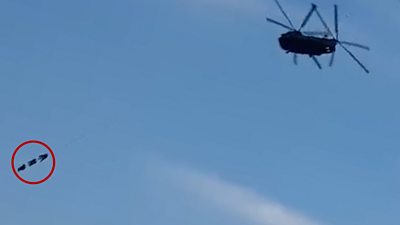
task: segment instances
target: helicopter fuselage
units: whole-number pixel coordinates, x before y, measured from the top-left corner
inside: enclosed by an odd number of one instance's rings
[[[282,34],[279,40],[280,45],[282,49],[289,53],[289,52],[299,54],[303,54],[311,56],[319,56],[323,54],[329,54],[335,52],[336,48],[337,40],[333,39],[310,36],[305,35],[298,31],[289,31],[289,32]]]

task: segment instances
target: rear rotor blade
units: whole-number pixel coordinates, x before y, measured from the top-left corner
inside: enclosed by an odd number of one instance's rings
[[[353,53],[349,50],[340,42],[338,42],[341,47],[353,58],[366,73],[369,73],[369,70],[357,59]]]
[[[290,30],[294,30],[292,28],[284,24],[269,18],[266,18],[267,21],[271,23],[275,24]]]
[[[329,64],[330,68],[333,64],[335,56],[335,52],[332,52],[332,53]]]
[[[295,29],[293,25],[293,24],[290,19],[286,13],[283,9],[278,0],[275,0],[275,2],[278,6],[280,10],[283,14],[291,26],[291,29],[295,30],[293,29]]]
[[[322,69],[321,65],[318,60],[315,56],[311,56],[311,57],[319,69]]]
[[[299,31],[306,25],[311,16],[315,10],[316,9],[316,5],[314,4],[312,4],[312,7],[308,14],[306,16],[301,25],[299,29]]]
[[[293,56],[293,61],[295,65],[298,65],[298,56],[299,55],[295,54]]]
[[[341,43],[345,45],[357,47],[368,51],[371,49],[367,46],[356,43],[344,41],[340,41]]]
[[[334,37],[326,22],[324,20],[320,14],[318,10],[315,10],[320,20],[324,26],[327,31],[328,31],[329,35],[332,35],[330,36]]]
[[[338,22],[338,7],[335,3],[334,7],[334,11],[335,27],[336,39],[337,41],[339,37]]]

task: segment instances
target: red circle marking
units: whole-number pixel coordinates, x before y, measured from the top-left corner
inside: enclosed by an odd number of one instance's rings
[[[45,143],[37,140],[30,140],[25,142],[24,142],[17,147],[14,151],[12,156],[11,163],[12,169],[15,176],[21,181],[27,184],[33,185],[40,184],[48,180],[52,175],[55,169],[56,163],[56,161],[54,153],[50,147]],[[37,181],[30,181],[26,180],[19,175],[16,170],[15,167],[14,162],[17,152],[24,146],[30,144],[38,144],[44,146],[50,153],[52,157],[52,168],[50,172],[46,177],[41,180]]]

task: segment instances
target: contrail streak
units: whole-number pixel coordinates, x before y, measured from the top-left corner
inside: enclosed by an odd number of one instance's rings
[[[167,166],[162,168],[162,173],[172,179],[173,183],[177,186],[207,202],[207,203],[212,204],[227,212],[240,217],[250,222],[262,225],[321,225],[321,224],[302,214],[293,210],[289,209],[278,203],[266,199],[249,189],[223,180],[215,176],[206,175],[196,171],[172,166]]]

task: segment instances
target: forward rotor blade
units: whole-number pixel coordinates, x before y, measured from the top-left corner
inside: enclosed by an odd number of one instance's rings
[[[330,59],[329,66],[331,67],[333,64],[335,56],[335,52],[333,52]]]
[[[324,20],[320,14],[318,10],[315,10],[320,20],[324,26],[327,31],[328,31],[329,35],[332,35],[330,36],[334,37],[326,22]]]
[[[345,45],[357,47],[368,51],[371,49],[367,46],[351,42],[344,41],[340,41],[341,43]]]
[[[321,65],[318,60],[315,56],[311,56],[311,57],[319,69],[322,69]]]
[[[286,13],[283,9],[278,0],[275,0],[275,2],[278,6],[280,10],[283,14],[291,26],[291,29],[295,30],[293,29],[295,29],[293,25],[293,24],[290,19]]]
[[[353,58],[366,73],[369,73],[369,70],[357,59],[353,53],[349,50],[340,42],[338,42],[341,47]]]
[[[338,41],[339,36],[338,23],[338,7],[335,3],[334,7],[334,11],[335,27],[336,38]]]
[[[266,18],[267,21],[271,23],[275,24],[290,30],[294,30],[292,28],[284,24],[269,18]]]
[[[314,11],[315,11],[316,7],[316,5],[314,4],[312,4],[312,7],[308,14],[306,16],[301,25],[299,29],[299,31],[306,25]]]
[[[295,54],[293,56],[293,61],[295,65],[298,65],[298,56],[299,55]]]

